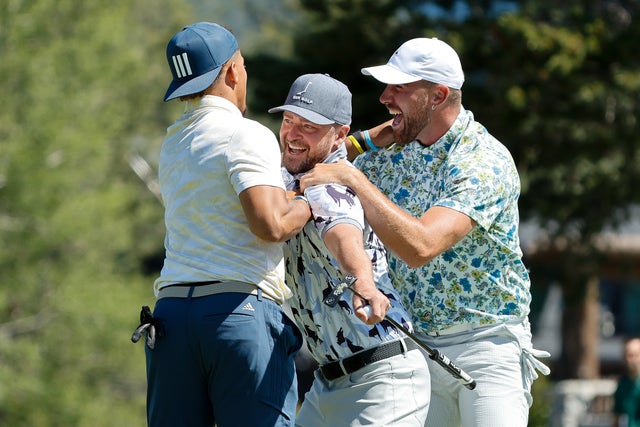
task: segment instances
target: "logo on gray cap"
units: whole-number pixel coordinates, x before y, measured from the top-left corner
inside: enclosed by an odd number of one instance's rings
[[[296,93],[292,98],[294,100],[298,100],[301,102],[309,104],[313,104],[313,100],[310,99],[303,96],[307,91],[309,87],[312,83],[313,82],[309,81],[306,86],[304,90],[301,91]]]

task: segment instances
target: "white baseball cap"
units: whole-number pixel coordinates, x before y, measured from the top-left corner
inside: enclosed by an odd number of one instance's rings
[[[363,74],[372,76],[383,83],[388,84],[404,84],[422,80],[444,85],[454,89],[460,89],[464,82],[464,75],[459,57],[453,48],[444,42],[436,38],[414,38],[401,45],[390,58],[386,65],[374,66],[360,69]]]

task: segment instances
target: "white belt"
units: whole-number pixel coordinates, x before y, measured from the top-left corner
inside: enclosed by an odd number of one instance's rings
[[[483,327],[491,325],[477,323],[464,323],[460,324],[454,325],[437,331],[430,332],[426,332],[426,335],[434,337],[451,335],[463,332],[467,332]]]

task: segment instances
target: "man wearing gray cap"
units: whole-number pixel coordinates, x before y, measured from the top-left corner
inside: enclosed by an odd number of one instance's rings
[[[531,399],[530,389],[538,370],[546,375],[550,370],[536,358],[549,355],[533,349],[528,318],[531,297],[529,274],[523,263],[518,234],[519,217],[517,202],[521,190],[518,173],[509,151],[462,107],[461,98],[464,76],[458,55],[449,45],[435,38],[418,38],[407,41],[399,47],[386,64],[362,69],[363,74],[372,76],[387,85],[379,99],[394,117],[390,121],[369,131],[357,132],[347,138],[352,153],[364,153],[353,162],[356,168],[344,165],[318,165],[300,181],[303,189],[325,182],[338,182],[351,188],[359,197],[367,219],[388,250],[390,273],[406,307],[411,314],[417,334],[430,347],[440,349],[476,381],[476,389],[469,390],[430,359],[432,392],[429,412],[426,425],[442,427],[477,426],[526,427]],[[379,149],[393,141],[394,145]]]
[[[345,185],[327,184],[307,188],[302,197],[311,205],[313,218],[301,231],[285,243],[286,281],[294,295],[289,301],[294,317],[303,330],[309,350],[320,366],[314,374],[314,381],[302,404],[295,425],[304,427],[365,426],[423,426],[428,411],[430,378],[427,363],[418,346],[383,317],[388,316],[412,330],[411,322],[389,277],[384,248],[366,221],[358,198]],[[297,181],[317,163],[332,163],[347,156],[342,140],[348,135],[351,121],[351,93],[344,84],[324,74],[306,74],[295,80],[283,105],[270,109],[270,113],[283,112],[280,135],[284,179],[289,190],[298,190]],[[337,304],[324,304],[326,297],[345,280],[346,275],[357,277],[353,286],[361,297],[347,290],[339,294]]]
[[[284,282],[283,242],[295,235],[311,217],[307,202],[288,198],[281,173],[281,155],[275,135],[259,123],[245,118],[247,73],[236,39],[228,30],[214,23],[201,22],[185,27],[170,40],[166,53],[173,79],[165,95],[165,101],[177,98],[184,102],[184,113],[168,130],[160,153],[159,180],[165,209],[166,253],[163,268],[154,285],[157,300],[151,320],[156,334],[155,342],[147,340],[148,426],[293,426],[297,401],[294,358],[302,343],[301,333],[293,321],[283,313],[282,304],[291,294]]]

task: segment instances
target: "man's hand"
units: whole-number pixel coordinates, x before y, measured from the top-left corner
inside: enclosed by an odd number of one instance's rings
[[[355,291],[353,298],[353,305],[356,315],[360,320],[369,325],[373,325],[383,320],[391,305],[387,297],[375,287],[371,290],[369,286],[368,289],[356,289],[361,287],[362,283],[360,280],[351,288]],[[365,305],[370,307],[370,312],[364,309]],[[360,286],[355,287],[359,284]]]
[[[336,163],[317,163],[310,172],[301,177],[300,182],[301,191],[303,191],[307,188],[315,185],[332,183],[344,185],[350,187],[354,179],[360,175],[363,179],[367,179],[356,168],[347,163],[343,160],[340,160]]]

